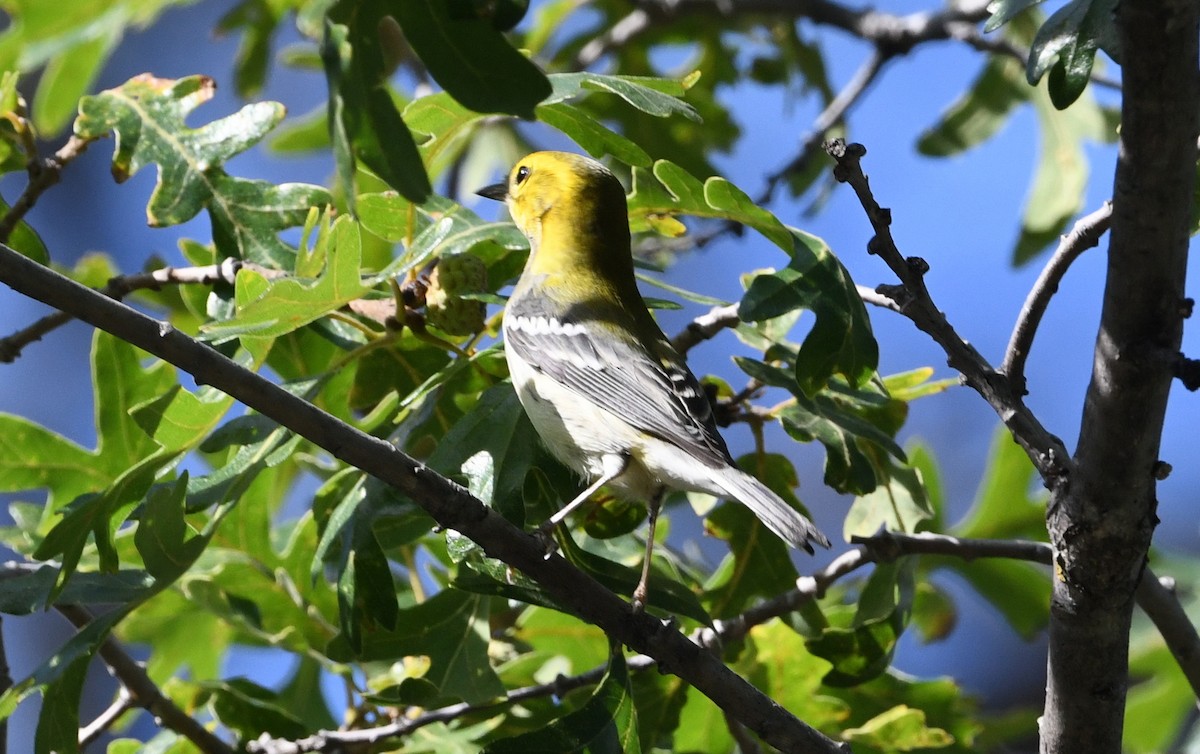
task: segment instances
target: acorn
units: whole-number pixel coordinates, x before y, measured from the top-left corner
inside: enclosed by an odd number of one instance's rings
[[[465,294],[482,293],[486,291],[486,267],[482,261],[467,252],[441,257],[430,274],[428,288],[425,294],[426,316],[428,324],[450,335],[464,336],[476,333],[483,329],[486,315],[486,304],[481,301],[461,298]]]

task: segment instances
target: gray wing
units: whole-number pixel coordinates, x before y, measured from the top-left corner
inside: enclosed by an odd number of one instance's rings
[[[679,447],[709,466],[733,465],[732,459],[723,440],[717,431],[708,400],[701,387],[682,359],[664,339],[654,344],[657,354],[635,341],[608,339],[601,341],[591,336],[590,327],[542,314],[511,311],[505,316],[505,348],[511,348],[535,369],[623,419],[636,428]]]

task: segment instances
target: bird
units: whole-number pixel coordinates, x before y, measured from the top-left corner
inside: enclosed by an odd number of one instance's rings
[[[632,597],[635,613],[645,609],[655,527],[664,494],[672,490],[704,492],[743,503],[774,533],[791,545],[813,553],[812,542],[829,548],[829,541],[812,522],[751,475],[738,468],[717,428],[710,401],[692,372],[652,317],[636,285],[625,191],[619,179],[599,161],[569,152],[539,151],[520,159],[504,181],[478,190],[479,196],[504,202],[515,225],[529,239],[530,255],[505,307],[502,328],[507,363],[516,395],[546,448],[563,463],[591,483],[536,530],[551,555],[553,529],[601,487],[647,504],[649,529],[641,577]]]

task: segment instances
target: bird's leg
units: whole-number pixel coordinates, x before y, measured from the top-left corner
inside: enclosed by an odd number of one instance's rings
[[[629,459],[624,455],[611,454],[603,457],[603,472],[601,476],[569,503],[544,522],[536,529],[535,534],[545,549],[545,557],[549,558],[556,548],[552,535],[555,528],[569,515],[582,504],[601,487],[622,474],[628,466]]]
[[[652,554],[654,546],[656,524],[663,496],[665,490],[660,488],[652,497],[648,505],[648,528],[646,548],[640,580],[634,591],[631,606],[634,613],[641,613],[648,601],[648,580],[650,572]]]

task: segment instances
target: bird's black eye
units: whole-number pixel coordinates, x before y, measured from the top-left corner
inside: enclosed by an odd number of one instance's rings
[[[518,185],[524,182],[529,176],[530,172],[529,168],[525,166],[521,166],[516,170],[515,181]]]

